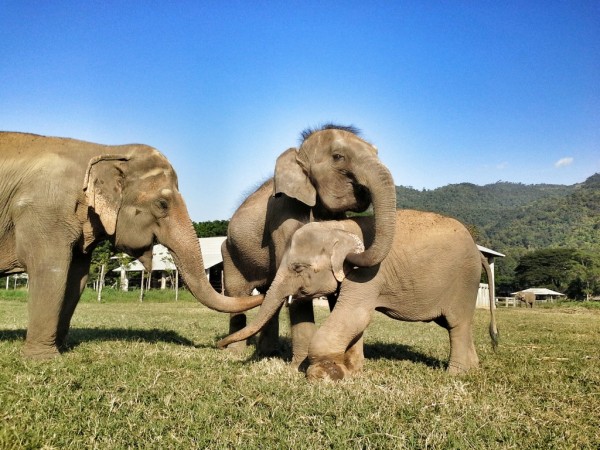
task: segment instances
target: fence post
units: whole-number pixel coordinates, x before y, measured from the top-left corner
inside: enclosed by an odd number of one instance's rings
[[[144,289],[144,275],[145,271],[143,270],[142,269],[141,276],[140,292],[139,301],[141,302],[143,301]]]
[[[102,264],[101,267],[100,275],[98,281],[98,290],[97,301],[101,303],[102,291],[104,282],[105,264]]]

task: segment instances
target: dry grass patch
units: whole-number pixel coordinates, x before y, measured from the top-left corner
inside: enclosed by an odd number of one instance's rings
[[[366,335],[366,364],[361,376],[338,383],[312,383],[288,367],[289,339],[284,337],[284,358],[256,359],[253,345],[239,354],[215,349],[214,344],[227,330],[227,316],[213,312],[185,298],[180,303],[158,297],[140,304],[133,298],[113,298],[101,304],[85,299],[74,316],[71,338],[73,349],[54,361],[40,362],[24,360],[19,356],[26,323],[26,302],[15,298],[3,299],[0,290],[0,448],[312,448],[396,448],[599,448],[600,436],[600,362],[597,351],[600,340],[600,310],[565,309],[498,309],[501,344],[498,353],[492,351],[487,333],[488,313],[477,310],[475,338],[482,368],[463,377],[449,377],[444,371],[448,353],[448,334],[436,325],[398,322],[377,314]],[[282,333],[289,333],[285,314],[281,320]],[[319,321],[327,316],[326,310],[318,308]]]

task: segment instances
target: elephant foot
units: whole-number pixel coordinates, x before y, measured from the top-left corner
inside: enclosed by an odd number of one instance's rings
[[[338,381],[346,377],[349,373],[344,365],[328,360],[320,361],[309,366],[306,372],[306,375],[309,380],[315,380],[320,379]]]
[[[22,352],[23,356],[29,359],[42,360],[48,360],[60,356],[60,353],[58,349],[55,345],[48,345],[34,344],[26,342],[23,348]]]
[[[257,344],[257,351],[260,356],[265,357],[277,357],[281,356],[279,337],[275,338],[271,336],[266,336],[260,335]]]
[[[306,373],[307,370],[309,366],[309,361],[307,357],[299,358],[293,357],[290,366],[294,371],[302,372]]]
[[[225,347],[222,348],[222,349],[235,354],[242,353],[246,350],[247,346],[247,342],[246,340],[242,340],[242,341],[235,342],[230,344]]]
[[[467,364],[456,361],[451,360],[448,365],[447,372],[452,375],[458,375],[467,373],[470,370],[479,368],[477,363],[469,363]]]

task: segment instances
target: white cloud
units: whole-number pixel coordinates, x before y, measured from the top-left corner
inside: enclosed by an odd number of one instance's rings
[[[570,157],[560,158],[555,164],[554,163],[555,167],[559,168],[568,166],[572,164],[574,160],[574,158]]]
[[[500,170],[504,170],[504,169],[508,168],[508,162],[503,162],[499,164],[495,167]]]

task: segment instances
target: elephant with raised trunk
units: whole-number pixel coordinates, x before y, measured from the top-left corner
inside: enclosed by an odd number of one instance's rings
[[[198,300],[210,308],[225,312],[237,312],[261,303],[263,297],[228,298],[215,292],[207,281],[198,241],[184,201],[179,191],[175,172],[165,157],[155,149],[144,145],[107,146],[70,139],[2,131],[0,140],[0,276],[25,271],[29,274],[29,320],[24,350],[26,356],[43,358],[55,356],[64,346],[71,319],[87,280],[93,248],[102,240],[110,239],[119,250],[139,259],[150,271],[153,245],[158,241],[169,249],[189,289]]]
[[[409,210],[397,211],[396,231],[391,251],[379,265],[358,269],[348,262],[348,255],[359,254],[372,242],[376,227],[371,217],[358,217],[347,220],[307,224],[295,233],[255,321],[242,330],[220,341],[217,346],[222,347],[255,334],[278,311],[290,295],[299,298],[295,303],[309,302],[312,298],[339,292],[337,303],[331,314],[314,334],[293,334],[294,357],[308,356],[307,378],[341,379],[359,370],[363,364],[363,333],[369,324],[374,310],[395,319],[405,321],[433,321],[448,330],[450,341],[450,358],[448,369],[449,373],[460,373],[479,366],[472,335],[472,325],[482,266],[491,280],[490,267],[465,227],[456,220],[436,214]],[[494,293],[491,285],[489,298],[491,315],[490,334],[494,348],[497,344],[498,333],[494,313]]]
[[[274,176],[248,197],[231,218],[227,238],[222,247],[224,263],[224,285],[226,295],[248,295],[255,288],[263,292],[269,287],[294,232],[309,221],[335,220],[344,219],[348,211],[363,212],[372,204],[374,220],[373,238],[365,252],[348,256],[350,263],[362,267],[377,265],[385,258],[391,247],[395,228],[396,194],[393,178],[386,166],[380,161],[376,148],[358,136],[358,131],[352,127],[328,124],[316,130],[303,131],[301,147],[289,149],[277,158]],[[258,341],[259,353],[274,354],[278,348],[278,317],[274,317]],[[314,322],[312,304],[299,302],[290,307],[290,317],[296,331]],[[230,320],[230,334],[244,327],[246,321],[245,315],[235,315]]]

